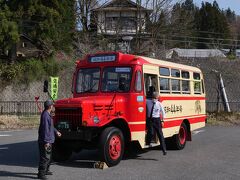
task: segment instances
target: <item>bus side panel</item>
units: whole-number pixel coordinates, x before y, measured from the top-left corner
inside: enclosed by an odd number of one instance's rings
[[[205,106],[205,98],[203,97],[185,96],[187,97],[172,97],[174,96],[169,97],[163,96],[161,100],[164,106],[166,114],[164,126],[163,130],[165,138],[166,137],[170,137],[178,133],[183,120],[188,120],[190,124],[190,130],[192,131],[205,126],[206,113]]]

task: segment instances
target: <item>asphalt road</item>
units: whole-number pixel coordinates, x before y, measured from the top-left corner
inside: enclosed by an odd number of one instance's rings
[[[207,180],[228,180],[232,179],[236,180],[240,180],[240,127],[206,127],[201,131],[194,134],[192,142],[188,142],[184,150],[179,151],[173,150],[168,150],[168,156],[163,156],[159,148],[155,148],[145,151],[141,151],[137,153],[129,153],[119,165],[115,167],[102,170],[93,168],[93,163],[98,160],[98,155],[97,151],[85,151],[74,155],[68,162],[60,164],[52,164],[51,169],[55,174],[48,179],[57,180],[74,180],[78,179],[85,180],[90,180],[94,179],[103,180],[134,180],[157,179],[170,180],[174,179],[185,180],[196,180],[200,179]],[[37,138],[37,130],[26,130],[24,131],[18,131],[8,132],[0,131],[0,179],[8,180],[9,179],[36,179],[38,160],[38,153],[36,140]]]

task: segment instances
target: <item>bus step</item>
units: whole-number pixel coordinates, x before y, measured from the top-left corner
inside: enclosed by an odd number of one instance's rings
[[[150,143],[149,145],[145,145],[144,148],[149,148],[159,146],[159,143]]]

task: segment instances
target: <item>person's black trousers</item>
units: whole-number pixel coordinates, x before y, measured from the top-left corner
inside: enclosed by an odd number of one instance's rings
[[[162,124],[160,118],[154,118],[146,120],[148,121],[147,126],[148,130],[147,135],[147,144],[149,144],[150,143],[153,136],[153,135],[154,129],[160,141],[161,149],[162,147],[163,152],[166,152],[166,146],[165,141],[162,130]]]
[[[39,170],[38,174],[41,176],[45,176],[46,172],[49,171],[50,163],[51,163],[52,153],[52,145],[51,145],[47,148],[45,148],[45,144],[40,142],[38,143],[39,147],[39,163],[38,172]]]

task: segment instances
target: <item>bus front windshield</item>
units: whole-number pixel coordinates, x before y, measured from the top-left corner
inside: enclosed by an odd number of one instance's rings
[[[104,92],[127,92],[130,90],[131,76],[131,71],[132,71],[130,67],[107,67],[103,69],[102,84],[101,90]]]
[[[100,72],[100,68],[91,68],[87,69],[81,69],[78,71],[77,84],[76,88],[77,92],[78,93],[95,92],[97,92],[99,88]]]

